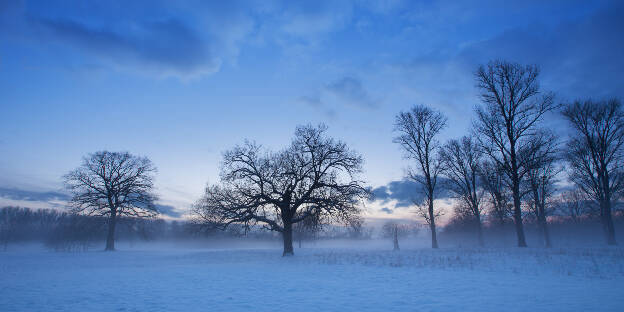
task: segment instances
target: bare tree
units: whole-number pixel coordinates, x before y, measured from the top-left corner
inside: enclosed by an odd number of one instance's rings
[[[395,221],[388,221],[382,226],[381,231],[381,237],[386,238],[391,238],[393,242],[393,250],[396,251],[400,250],[399,243],[399,238],[406,237],[413,233],[418,233],[418,229],[416,226],[412,226],[408,224],[400,224]]]
[[[558,143],[555,136],[551,132],[542,131],[539,135],[534,136],[532,144],[536,146],[530,149],[533,153],[528,161],[531,165],[525,177],[527,186],[527,191],[530,195],[529,206],[537,221],[539,230],[545,247],[552,247],[547,221],[548,209],[551,204],[552,198],[556,190],[555,185],[558,175],[562,169],[558,165],[557,149]]]
[[[612,216],[612,205],[619,197],[624,187],[624,173],[622,169],[624,165],[624,114],[621,103],[617,98],[606,101],[577,101],[566,106],[563,111],[563,115],[567,118],[575,131],[568,144],[567,158],[570,168],[570,179],[586,194],[599,204],[601,220],[608,245],[616,245],[615,232]]]
[[[148,158],[134,156],[126,152],[115,152],[101,151],[89,155],[83,159],[82,165],[64,176],[66,188],[73,194],[70,203],[74,212],[108,217],[108,232],[105,251],[114,251],[115,226],[118,216],[149,217],[158,214],[154,202],[157,198],[152,192],[154,175],[157,170]]]
[[[302,241],[305,239],[314,239],[316,234],[322,230],[324,225],[323,215],[317,214],[306,218],[300,222],[293,225],[293,231],[296,238],[298,242],[298,247],[302,249]]]
[[[494,61],[485,66],[480,66],[476,73],[477,85],[483,105],[476,108],[477,116],[475,127],[482,149],[503,171],[509,177],[514,207],[513,214],[519,247],[527,247],[522,221],[521,196],[521,182],[529,168],[527,162],[531,157],[521,157],[521,154],[530,155],[531,141],[541,120],[546,113],[556,108],[551,93],[542,94],[538,81],[539,69],[535,66],[523,66],[519,64],[500,61]]]
[[[459,200],[467,207],[474,218],[477,226],[478,240],[480,246],[484,246],[482,227],[482,207],[481,203],[485,192],[481,185],[479,177],[481,169],[481,154],[476,143],[469,137],[464,136],[459,140],[450,140],[447,144],[443,146],[440,152],[440,158],[442,162],[442,172],[449,180],[449,189],[455,196]]]
[[[589,200],[586,194],[579,188],[575,186],[575,188],[561,193],[559,197],[559,201],[557,206],[559,211],[563,214],[567,216],[575,223],[579,223],[581,219],[590,209],[586,206]]]
[[[345,143],[329,138],[325,134],[327,128],[323,125],[315,127],[309,125],[297,127],[293,141],[289,147],[277,153],[263,152],[260,146],[249,142],[224,153],[221,171],[220,184],[207,187],[204,196],[194,207],[195,216],[202,222],[216,225],[222,229],[232,224],[242,224],[246,226],[260,224],[267,229],[282,233],[284,246],[283,255],[293,255],[292,237],[293,225],[319,215],[337,221],[349,223],[359,214],[358,202],[368,196],[368,191],[356,176],[360,173],[363,160],[361,156],[348,148]]]
[[[400,144],[406,153],[407,157],[416,161],[416,168],[410,168],[407,173],[409,178],[422,185],[425,196],[424,206],[419,205],[419,211],[426,207],[426,213],[421,214],[430,226],[432,243],[432,248],[438,248],[435,218],[438,213],[434,210],[434,202],[436,195],[437,179],[441,169],[441,164],[437,154],[440,147],[437,137],[442,129],[446,126],[446,117],[440,112],[423,105],[415,105],[410,111],[402,112],[396,116],[395,129],[399,134],[394,140],[394,142]]]
[[[493,162],[489,161],[484,161],[481,165],[480,178],[482,185],[489,196],[490,209],[488,215],[500,225],[504,225],[512,216],[512,205],[510,201],[510,195],[507,188],[506,177],[500,166]]]

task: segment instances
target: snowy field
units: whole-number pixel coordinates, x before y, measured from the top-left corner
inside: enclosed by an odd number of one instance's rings
[[[394,252],[376,248],[361,249],[345,248],[298,248],[294,257],[282,258],[280,248],[248,249],[218,249],[143,245],[130,247],[121,245],[120,251],[109,253],[98,251],[71,253],[58,253],[38,249],[16,250],[0,253],[0,311],[624,311],[624,248],[509,249],[419,249]]]

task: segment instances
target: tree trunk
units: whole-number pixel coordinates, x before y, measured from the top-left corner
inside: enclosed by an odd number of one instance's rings
[[[293,246],[292,227],[292,223],[286,221],[285,223],[284,221],[284,229],[282,233],[283,239],[283,256],[292,256],[294,255]]]
[[[393,250],[396,251],[400,250],[399,246],[398,237],[398,229],[396,225],[395,224],[394,229],[394,246]]]
[[[543,240],[544,245],[546,248],[550,248],[552,246],[550,237],[547,225],[547,222],[545,214],[545,209],[542,207],[538,207],[538,219],[540,230]]]
[[[435,217],[433,209],[433,201],[430,197],[429,202],[429,210],[430,224],[432,243],[432,248],[438,248],[438,244],[437,239],[435,221]]]
[[[482,227],[481,220],[479,216],[478,215],[476,219],[477,223],[478,237],[478,242],[480,247],[484,247],[484,241]]]
[[[114,243],[114,239],[116,220],[116,211],[112,210],[109,220],[108,232],[105,251],[114,251],[115,249]]]
[[[544,239],[545,247],[548,248],[552,247],[552,245],[548,227],[547,222],[544,217],[543,224]]]
[[[604,213],[603,211],[604,216],[603,219],[607,242],[608,245],[616,245],[615,233],[614,229],[614,225],[612,217],[610,199],[609,199],[605,201],[604,206]]]
[[[514,208],[514,212],[513,216],[517,235],[518,247],[527,247],[523,226],[521,206],[520,191],[519,179],[514,179],[512,193],[513,191]]]

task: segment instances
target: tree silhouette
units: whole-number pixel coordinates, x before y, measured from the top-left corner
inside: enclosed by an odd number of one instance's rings
[[[148,217],[157,214],[157,210],[153,202],[158,198],[152,193],[154,176],[156,169],[148,158],[134,156],[126,152],[117,152],[99,151],[84,158],[81,166],[64,176],[66,188],[73,194],[70,204],[75,212],[108,217],[108,232],[105,251],[114,251],[115,226],[118,216]]]
[[[396,116],[395,129],[399,134],[394,140],[394,142],[400,144],[406,153],[407,157],[416,161],[416,167],[408,169],[408,177],[421,185],[425,194],[424,203],[416,203],[419,210],[419,214],[424,218],[430,227],[432,243],[432,248],[438,248],[435,218],[439,216],[439,212],[434,209],[434,202],[436,195],[437,179],[441,170],[441,164],[440,160],[437,156],[438,149],[440,148],[437,137],[446,124],[446,118],[440,112],[423,105],[417,105],[407,112],[402,112]]]
[[[201,222],[223,228],[233,224],[260,224],[267,229],[282,233],[284,247],[283,256],[293,255],[292,236],[293,224],[321,215],[334,221],[347,222],[359,214],[358,202],[368,196],[368,191],[356,177],[360,173],[363,160],[361,156],[348,148],[346,144],[326,136],[326,126],[322,125],[315,127],[309,125],[297,127],[293,141],[289,147],[279,152],[265,152],[258,144],[247,142],[224,153],[219,184],[207,186],[204,197],[195,205],[194,214]]]
[[[487,156],[501,168],[509,180],[514,205],[513,214],[519,247],[527,247],[522,220],[522,204],[521,183],[529,168],[529,162],[533,151],[531,141],[541,121],[546,113],[556,108],[551,93],[542,94],[538,81],[539,69],[535,66],[523,66],[519,64],[500,61],[494,61],[485,66],[480,66],[476,73],[477,84],[483,104],[476,109],[477,117],[475,128],[482,149]]]

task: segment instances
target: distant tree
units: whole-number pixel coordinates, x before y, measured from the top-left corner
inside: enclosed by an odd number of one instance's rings
[[[542,94],[538,81],[539,69],[535,66],[523,66],[519,64],[500,61],[494,61],[485,66],[480,66],[476,73],[477,84],[483,104],[476,109],[477,119],[475,126],[482,150],[502,169],[509,179],[514,206],[513,215],[519,247],[527,247],[522,221],[521,183],[529,168],[531,141],[536,129],[546,113],[556,108],[551,93]]]
[[[449,182],[448,188],[453,193],[455,198],[462,202],[468,209],[474,218],[477,229],[479,246],[484,246],[482,227],[482,212],[483,208],[482,201],[485,191],[481,186],[481,182],[479,178],[481,169],[481,154],[476,143],[469,137],[464,136],[459,140],[450,140],[440,151],[440,158],[442,162],[442,173],[447,177]]]
[[[393,250],[397,251],[400,250],[399,243],[399,238],[407,237],[412,233],[418,233],[418,228],[414,226],[407,224],[401,224],[395,221],[388,221],[382,226],[381,231],[381,236],[384,238],[391,238],[393,242]]]
[[[326,136],[326,126],[322,125],[315,127],[309,125],[297,127],[293,141],[289,147],[279,152],[263,152],[260,146],[249,142],[224,153],[221,171],[221,184],[208,186],[203,197],[194,207],[195,217],[203,222],[225,228],[232,224],[241,224],[248,225],[261,224],[267,229],[282,233],[284,247],[283,256],[293,255],[292,237],[293,225],[318,215],[340,222],[347,222],[357,217],[360,211],[358,205],[360,201],[368,196],[368,191],[356,177],[360,173],[363,160],[361,156],[348,148],[346,144]]]
[[[437,193],[437,180],[441,170],[441,163],[437,154],[440,147],[437,137],[442,129],[446,126],[446,117],[440,112],[423,105],[416,105],[409,111],[400,113],[396,116],[395,129],[399,136],[395,137],[394,142],[399,144],[404,150],[408,158],[416,161],[416,167],[409,168],[407,173],[408,177],[421,185],[425,196],[423,203],[417,203],[418,210],[421,216],[424,217],[431,230],[432,248],[438,248],[435,219],[440,213],[434,209],[434,203]]]
[[[298,242],[299,248],[303,247],[302,246],[302,241],[305,239],[312,239],[318,232],[322,230],[324,223],[323,225],[322,214],[317,214],[304,219],[300,222],[293,225],[293,229],[294,235]]]
[[[576,187],[575,188],[567,191],[562,192],[559,197],[559,201],[557,207],[561,214],[567,216],[575,223],[579,223],[582,217],[590,211],[589,207],[587,207],[590,199],[587,196],[580,188]]]
[[[154,176],[156,169],[148,158],[134,156],[126,152],[115,152],[101,151],[89,155],[83,159],[82,165],[64,176],[66,188],[73,194],[70,203],[74,212],[108,217],[108,232],[105,251],[114,251],[115,227],[118,216],[149,217],[158,213],[154,203],[156,196],[152,193]]]
[[[373,227],[365,225],[365,220],[360,216],[358,215],[351,218],[345,222],[344,226],[343,226],[346,230],[347,238],[354,239],[371,239],[373,230]]]
[[[573,127],[574,133],[568,143],[567,159],[570,169],[569,178],[575,184],[588,196],[599,204],[601,220],[608,245],[616,245],[615,232],[612,215],[613,205],[621,195],[624,188],[624,114],[620,100],[614,99],[605,101],[596,101],[590,100],[574,102],[565,106],[563,114]]]
[[[562,171],[558,163],[558,143],[554,134],[542,130],[539,135],[534,136],[532,144],[536,146],[530,149],[534,151],[529,160],[529,169],[525,177],[527,186],[527,191],[530,195],[529,206],[537,221],[539,230],[545,247],[551,247],[552,245],[547,220],[547,216],[550,210],[548,206],[550,206],[556,189],[555,185],[557,181],[557,176]]]
[[[19,207],[3,207],[0,211],[0,243],[3,246],[3,250],[6,251],[8,247],[9,242],[13,240],[19,228],[19,224],[20,220],[19,216],[21,211]]]
[[[86,251],[97,238],[100,233],[95,229],[99,228],[100,221],[99,219],[88,216],[70,213],[63,213],[58,219],[55,226],[43,243],[48,247],[56,251]]]
[[[503,225],[512,217],[512,206],[509,193],[505,179],[507,179],[502,169],[495,162],[485,161],[481,165],[482,169],[480,172],[480,180],[489,198],[490,209],[488,213],[491,219],[494,219],[498,225]]]

